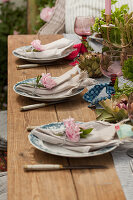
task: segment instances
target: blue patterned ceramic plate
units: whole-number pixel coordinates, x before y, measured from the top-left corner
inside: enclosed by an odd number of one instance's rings
[[[39,63],[37,64],[42,63],[50,63],[62,58],[63,58],[69,55],[73,50],[68,51],[67,53],[62,55],[63,56],[58,57],[54,57],[51,59],[52,58],[48,59],[44,59],[30,58],[20,55],[18,52],[19,49],[24,50],[28,49],[32,46],[25,46],[18,48],[14,50],[12,51],[14,52],[12,52],[14,56],[18,57],[18,58],[26,60],[32,63]]]
[[[14,85],[13,90],[18,94],[25,97],[31,98],[35,100],[44,102],[45,101],[50,101],[48,102],[53,101],[57,101],[62,100],[66,98],[67,98],[80,94],[84,89],[85,88],[81,89],[77,90],[78,91],[73,92],[73,94],[68,96],[62,96],[62,98],[55,98],[47,99],[42,97],[34,96],[28,94],[24,92],[22,92],[18,90],[17,91],[17,86],[23,83],[30,83],[35,84],[36,82],[36,78],[30,78],[32,79],[27,79],[23,81],[19,82],[18,83]]]
[[[55,155],[59,156],[68,157],[89,157],[101,155],[112,151],[116,148],[118,147],[116,146],[112,146],[103,148],[92,152],[86,153],[82,153],[76,152],[63,148],[63,146],[59,146],[50,144],[41,140],[35,136],[31,133],[28,136],[30,143],[36,148],[44,152]],[[49,129],[53,128],[57,129],[64,125],[63,124],[62,122],[57,122],[53,123],[41,126],[41,128]]]

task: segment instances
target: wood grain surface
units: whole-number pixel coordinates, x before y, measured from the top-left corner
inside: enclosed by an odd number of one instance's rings
[[[34,101],[17,95],[13,90],[13,86],[15,83],[25,79],[35,77],[43,72],[50,72],[54,76],[59,76],[71,68],[68,64],[45,66],[31,69],[17,70],[15,65],[26,63],[12,55],[12,51],[18,47],[30,44],[33,39],[37,39],[35,35],[19,35],[17,36],[9,36],[8,41],[8,200],[82,200],[123,200],[125,199],[122,188],[114,167],[112,157],[109,153],[101,156],[86,158],[65,158],[48,154],[35,149],[28,141],[28,133],[26,130],[27,126],[35,126],[63,120],[64,118],[73,117],[79,121],[89,121],[95,119],[95,113],[87,107],[87,103],[83,101],[82,96],[83,94],[73,97],[71,102],[63,103],[42,108],[25,112],[20,112],[20,107],[23,106],[35,103]],[[109,169],[78,170],[74,170],[43,172],[24,172],[23,166],[27,164],[42,164],[40,163],[51,164],[79,165],[86,164],[98,164],[107,165]],[[42,36],[41,39],[43,43],[48,43],[63,37],[60,35],[49,35],[47,36]]]

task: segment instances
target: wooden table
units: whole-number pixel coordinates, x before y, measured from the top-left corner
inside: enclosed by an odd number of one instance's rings
[[[40,125],[60,121],[70,116],[79,121],[84,121],[86,122],[95,119],[95,113],[87,107],[87,103],[83,101],[82,96],[83,94],[76,97],[75,101],[53,105],[35,110],[24,112],[20,112],[20,107],[25,105],[32,104],[33,101],[17,95],[13,90],[13,85],[17,82],[28,78],[35,77],[43,72],[50,72],[54,76],[59,76],[71,68],[69,65],[52,66],[35,68],[22,70],[17,70],[16,65],[24,63],[25,62],[13,56],[12,51],[18,47],[30,44],[32,40],[37,37],[34,35],[20,35],[16,36],[9,36],[8,41],[8,90],[8,200],[82,200],[123,200],[125,199],[121,185],[116,173],[113,162],[112,157],[110,153],[95,157],[83,158],[67,158],[55,156],[42,152],[36,149],[29,143],[28,138],[27,126],[32,125]],[[78,170],[74,170],[43,172],[24,172],[23,167],[26,164],[37,164],[35,163],[41,164],[40,163],[72,165],[93,164],[100,164],[108,166],[108,169]],[[42,36],[41,40],[45,43],[49,43],[62,37],[61,35],[56,35],[52,36]]]

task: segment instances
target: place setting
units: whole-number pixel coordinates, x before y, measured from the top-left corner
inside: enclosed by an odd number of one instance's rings
[[[13,89],[18,95],[33,99],[34,100],[42,102],[46,102],[44,103],[36,104],[23,107],[21,110],[28,110],[46,106],[49,105],[58,103],[62,102],[66,100],[68,101],[70,97],[76,96],[77,95],[81,93],[87,86],[93,85],[97,82],[93,79],[89,78],[86,72],[79,73],[79,67],[75,67],[73,68],[62,75],[58,77],[51,77],[50,73],[39,75],[38,77],[25,80],[18,83],[14,85]]]
[[[18,69],[34,67],[42,66],[40,65],[45,64],[49,65],[49,64],[66,57],[74,50],[73,48],[74,42],[65,38],[61,38],[63,39],[60,39],[48,44],[41,44],[41,40],[37,39],[33,40],[29,46],[23,46],[16,49],[12,52],[15,57],[16,55],[16,57],[27,61],[34,64],[28,64],[23,66],[23,65],[18,67]]]

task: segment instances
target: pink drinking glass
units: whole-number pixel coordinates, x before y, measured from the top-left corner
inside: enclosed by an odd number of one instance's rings
[[[89,17],[80,16],[76,17],[74,26],[74,30],[77,35],[82,36],[82,41],[84,42],[88,42],[86,41],[87,37],[88,36],[92,35],[91,28],[94,24],[95,22],[95,18],[93,17]],[[84,46],[82,42],[81,48],[81,52],[87,52],[87,50],[85,46]]]
[[[120,57],[120,52],[116,51],[112,51],[114,52],[106,52],[106,53],[102,55],[101,60],[100,68],[102,73],[103,73],[104,76],[109,77],[111,78],[111,82],[113,86],[114,84],[117,76],[118,77],[122,76],[122,69]]]

